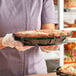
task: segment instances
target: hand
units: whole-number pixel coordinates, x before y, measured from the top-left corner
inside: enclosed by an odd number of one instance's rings
[[[14,40],[13,36],[11,35],[13,34],[6,34],[2,41],[2,45],[5,47],[8,47],[15,48],[20,51],[24,51],[31,48],[32,47],[34,46],[23,46],[23,44],[21,42]]]
[[[54,45],[50,46],[41,46],[42,51],[47,52],[51,51],[58,50],[59,46],[60,45]],[[69,32],[71,31],[63,31],[61,32],[57,30],[53,31],[55,32],[51,32],[55,35],[53,36],[63,36],[71,33]],[[69,37],[68,37],[66,38],[71,38]]]
[[[33,47],[35,46],[23,46],[23,44],[19,41],[15,41],[14,46],[18,51],[25,51]]]
[[[11,33],[10,34],[6,34],[2,40],[2,45],[5,47],[9,47],[14,48],[14,45],[15,41]]]
[[[42,51],[46,52],[58,50],[59,46],[60,45],[53,45],[51,46],[41,46]]]

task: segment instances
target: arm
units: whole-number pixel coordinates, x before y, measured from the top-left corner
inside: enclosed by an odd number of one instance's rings
[[[55,30],[55,22],[57,25],[58,22],[56,18],[55,7],[54,9],[54,4],[53,0],[44,0],[42,11],[41,22],[42,24],[41,29],[51,30]],[[42,46],[41,48],[43,51],[50,50],[55,50],[59,47],[57,46]],[[47,50],[45,50],[45,49],[46,49]]]
[[[0,49],[6,48],[7,47],[11,48],[15,48],[19,51],[26,51],[28,49],[32,48],[34,46],[23,46],[23,44],[19,41],[14,40],[13,35],[12,37],[12,33],[8,33],[10,34],[6,34],[4,37],[0,37]]]
[[[52,23],[48,23],[50,24],[43,24],[41,28],[41,29],[48,30],[55,30],[55,25]],[[41,46],[41,48],[43,51],[52,50],[57,50],[59,46],[57,45],[55,46]],[[51,26],[53,27],[50,27]]]
[[[51,23],[47,23],[49,24],[43,24],[41,28],[42,29],[51,30],[55,30],[55,24]],[[51,26],[53,27],[50,27]]]

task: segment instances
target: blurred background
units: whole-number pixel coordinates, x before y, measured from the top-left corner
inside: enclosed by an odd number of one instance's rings
[[[64,14],[64,28],[67,28],[65,29],[70,28],[76,28],[76,0],[64,0],[64,12],[63,10]],[[48,70],[48,72],[54,72],[55,71],[58,66],[59,68],[59,50],[55,51],[52,51],[48,53],[43,54],[45,55],[45,57]],[[73,43],[68,43],[64,45],[64,52],[65,56],[64,60],[64,64],[67,64],[76,63],[76,42],[71,42]],[[54,0],[55,10],[56,10],[57,18],[58,20],[58,0]],[[72,38],[76,38],[76,31],[72,31]],[[59,28],[58,24],[55,24],[57,30]]]

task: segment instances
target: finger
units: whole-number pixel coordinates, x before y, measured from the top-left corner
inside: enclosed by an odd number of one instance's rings
[[[21,47],[18,47],[18,46],[15,48],[19,51],[24,51],[28,48]]]
[[[54,51],[55,47],[55,45],[51,46],[48,46],[50,47],[46,50]]]
[[[58,49],[59,47],[59,45],[54,45],[52,46],[44,46],[40,47],[43,49],[41,50],[45,52],[49,51],[53,51]]]
[[[25,51],[35,46],[18,46],[15,48],[19,51]]]
[[[56,45],[54,48],[54,50],[58,50],[59,49],[59,45]]]
[[[55,46],[52,46],[52,50],[55,51],[57,47],[57,45],[53,45]]]
[[[17,47],[22,47],[24,45],[19,41],[15,41],[14,46]]]

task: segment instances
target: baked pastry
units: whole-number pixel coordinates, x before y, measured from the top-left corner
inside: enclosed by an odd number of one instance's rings
[[[64,64],[67,64],[76,63],[76,58],[72,57],[68,57],[64,59]]]
[[[65,8],[69,8],[76,7],[76,0],[64,0],[64,6]],[[58,4],[58,0],[54,0],[54,4],[57,5]]]
[[[65,8],[69,8],[76,7],[76,0],[64,0],[64,6]]]
[[[71,63],[73,64],[66,64],[59,69],[60,71],[61,72],[69,75],[73,75],[76,76],[76,63]]]
[[[76,36],[76,31],[72,31],[72,37],[75,38]]]
[[[54,30],[56,31],[52,30],[32,30],[30,31],[21,31],[13,34],[14,39],[20,41],[25,45],[29,45],[34,46],[32,45],[36,46],[37,45],[42,46],[53,45],[57,45],[63,42],[64,39],[66,39],[66,37],[71,35],[70,32],[65,31],[61,30]]]
[[[72,43],[68,43],[64,45],[64,47],[66,51],[69,50],[69,51],[76,50],[76,43],[74,42],[70,42]]]
[[[68,25],[63,27],[66,28],[70,27],[68,28],[72,27],[76,27],[76,20],[73,24],[67,23],[69,22],[64,22],[65,25]]]
[[[60,30],[54,30],[56,31],[50,30],[33,30],[29,31],[21,31],[14,34],[18,37],[31,38],[37,38],[41,37],[39,38],[46,37],[55,37],[58,36],[56,37],[60,36],[69,35],[71,33],[66,31]]]

